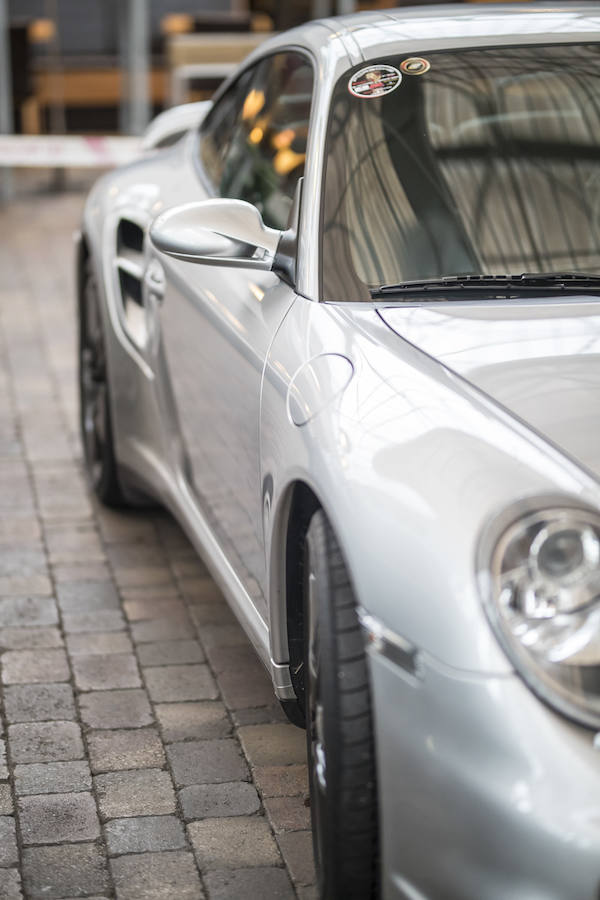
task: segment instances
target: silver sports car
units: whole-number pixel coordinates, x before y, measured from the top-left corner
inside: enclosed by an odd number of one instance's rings
[[[272,677],[274,690],[293,722],[306,724],[315,853],[322,898],[346,900],[597,900],[600,880],[600,4],[422,7],[317,21],[271,39],[250,56],[210,103],[166,114],[140,160],[99,180],[87,202],[79,251],[81,424],[89,473],[98,496],[108,504],[137,503],[151,496],[173,511],[208,564]]]

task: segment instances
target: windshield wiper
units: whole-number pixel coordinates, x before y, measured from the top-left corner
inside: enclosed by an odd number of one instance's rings
[[[554,273],[530,273],[498,275],[456,275],[426,280],[405,282],[396,284],[386,284],[370,290],[371,298],[378,299],[393,296],[424,293],[450,294],[472,291],[494,292],[503,297],[508,293],[512,294],[522,292],[544,294],[550,292],[577,293],[581,291],[600,291],[600,276],[581,272],[556,272]]]

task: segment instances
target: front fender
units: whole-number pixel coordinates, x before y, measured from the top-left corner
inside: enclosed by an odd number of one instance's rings
[[[345,556],[359,604],[397,634],[438,663],[458,670],[500,675],[512,670],[486,619],[477,585],[476,556],[480,536],[489,521],[505,508],[526,498],[559,493],[600,507],[600,488],[588,475],[475,388],[391,332],[371,309],[344,308],[297,299],[273,342],[265,370],[261,415],[261,456],[267,557],[271,572],[270,604],[273,660],[286,663],[284,550],[290,510],[290,492],[298,481],[307,484],[329,516]],[[342,355],[352,363],[354,374],[341,392],[330,389],[330,400],[303,425],[296,425],[288,412],[288,391],[295,373],[306,360],[325,353]]]

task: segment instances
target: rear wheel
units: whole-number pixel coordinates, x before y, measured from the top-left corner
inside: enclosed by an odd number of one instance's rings
[[[81,434],[87,470],[94,490],[100,500],[108,506],[121,507],[128,505],[121,487],[114,448],[104,333],[97,287],[89,259],[86,264],[80,307],[79,332],[79,381]]]
[[[374,900],[378,895],[378,854],[377,801],[373,731],[368,666],[352,588],[338,542],[323,510],[318,510],[312,517],[306,537],[304,559],[305,662],[307,740],[314,848],[320,895],[325,900]]]

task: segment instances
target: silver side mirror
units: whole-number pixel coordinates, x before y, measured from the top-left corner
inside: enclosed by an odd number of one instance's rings
[[[282,232],[265,226],[258,210],[246,201],[222,198],[186,204],[166,210],[155,219],[150,228],[150,238],[153,245],[159,250],[177,259],[203,264],[272,270]]]

